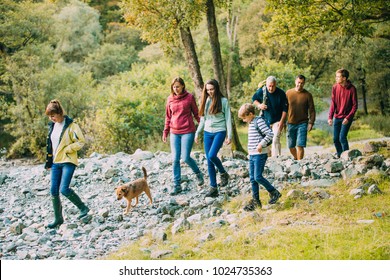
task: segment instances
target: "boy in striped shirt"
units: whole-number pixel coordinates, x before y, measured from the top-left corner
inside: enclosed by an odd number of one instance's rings
[[[250,180],[252,188],[252,198],[244,208],[245,211],[253,211],[257,207],[261,208],[262,206],[259,195],[259,184],[263,185],[270,195],[269,204],[275,204],[281,196],[280,192],[274,187],[271,184],[267,179],[263,177],[263,173],[267,158],[268,158],[268,146],[272,141],[273,135],[272,131],[265,122],[263,118],[255,116],[255,106],[247,102],[246,104],[242,105],[238,112],[238,117],[249,124],[248,131],[248,143],[249,165]]]

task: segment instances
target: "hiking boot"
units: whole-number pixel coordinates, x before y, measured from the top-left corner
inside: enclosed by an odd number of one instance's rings
[[[270,195],[269,205],[270,204],[275,204],[282,195],[281,194],[278,190],[275,189],[274,191],[270,192],[269,196]]]
[[[213,198],[218,197],[219,194],[218,191],[217,187],[210,187],[208,193],[204,196],[207,197],[211,197]]]
[[[194,175],[196,175],[197,183],[198,186],[202,186],[204,183],[204,178],[202,173],[200,172],[196,174]]]
[[[260,200],[257,200],[252,198],[244,208],[244,210],[250,212],[248,211],[253,211],[257,208],[262,208],[262,205]]]
[[[52,223],[48,224],[48,226],[47,227],[51,229],[55,228],[63,224],[64,220],[62,214],[62,209],[61,202],[59,196],[52,196],[52,202],[54,211],[55,219]]]
[[[178,194],[182,192],[182,189],[180,185],[175,185],[177,186],[173,186],[171,191],[170,194],[171,195],[173,196]]]
[[[80,215],[77,217],[80,219],[86,216],[88,213],[90,209],[85,205],[77,194],[72,190],[70,190],[70,193],[64,196],[66,196],[80,211]]]
[[[220,186],[222,186],[222,187],[227,185],[229,180],[229,175],[226,171],[225,173],[221,173],[220,176]]]

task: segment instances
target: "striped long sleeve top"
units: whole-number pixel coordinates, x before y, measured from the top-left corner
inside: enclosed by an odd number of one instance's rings
[[[253,155],[260,154],[257,150],[257,148],[260,143],[263,148],[262,151],[262,154],[268,153],[268,146],[271,142],[273,138],[273,134],[272,130],[268,127],[263,118],[255,118],[249,123],[248,132],[248,153],[249,155]],[[254,123],[256,120],[257,122],[258,128],[260,131],[257,130]]]

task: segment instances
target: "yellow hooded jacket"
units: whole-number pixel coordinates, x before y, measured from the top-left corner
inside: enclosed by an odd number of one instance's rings
[[[81,149],[85,144],[85,139],[83,134],[80,128],[72,119],[65,115],[65,124],[60,136],[59,145],[53,158],[53,155],[51,139],[51,134],[53,130],[54,126],[54,122],[49,123],[49,132],[47,138],[47,153],[45,167],[46,169],[51,167],[53,163],[71,163],[78,166],[78,160],[77,151]]]

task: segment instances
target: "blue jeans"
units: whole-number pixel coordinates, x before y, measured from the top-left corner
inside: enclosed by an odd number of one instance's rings
[[[249,167],[250,179],[252,190],[252,196],[255,200],[259,200],[259,184],[263,185],[268,192],[271,192],[275,190],[275,189],[267,179],[262,176],[264,169],[268,156],[267,154],[259,154],[257,155],[250,155],[249,163]]]
[[[343,125],[342,123],[344,119],[345,118],[335,118],[334,121],[334,132],[333,139],[334,143],[337,153],[338,157],[340,157],[341,153],[347,150],[349,150],[349,146],[347,138],[347,135],[349,131],[350,127],[352,123],[352,120],[347,123],[349,124]]]
[[[182,157],[183,161],[188,164],[191,169],[196,173],[200,173],[200,170],[194,159],[192,159],[190,155],[194,140],[195,133],[182,134],[176,134],[170,133],[170,143],[172,155],[173,163],[173,178],[175,186],[179,186],[181,182],[181,173],[180,158]]]
[[[59,192],[61,192],[64,196],[69,195],[71,191],[69,187],[73,175],[76,167],[74,164],[70,163],[54,163],[51,168],[51,187],[50,191],[52,196],[59,196]]]
[[[308,123],[302,123],[300,124],[287,124],[288,129],[287,132],[288,144],[288,148],[295,148],[296,146],[301,147],[306,147],[307,137],[307,133]]]
[[[211,187],[217,187],[216,172],[216,167],[221,174],[226,172],[223,166],[221,160],[217,156],[218,153],[223,144],[226,137],[226,131],[224,131],[213,133],[208,132],[204,130],[204,148],[207,160],[208,166],[208,173]]]

